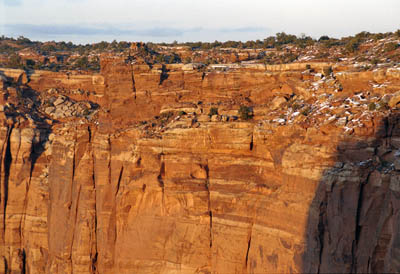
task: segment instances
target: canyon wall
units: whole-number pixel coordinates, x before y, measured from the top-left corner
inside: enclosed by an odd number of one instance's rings
[[[336,110],[358,91],[373,90],[371,96],[397,98],[393,94],[400,88],[400,74],[396,71],[338,73],[332,86],[328,80],[315,89],[314,76],[299,70],[280,71],[244,70],[223,72],[187,71],[166,66],[159,68],[132,65],[121,58],[102,59],[101,75],[74,76],[37,72],[24,79],[4,70],[2,74],[11,78],[3,81],[4,108],[1,117],[0,213],[1,273],[278,273],[301,272],[329,273],[336,272],[400,272],[399,203],[400,187],[400,137],[399,116],[395,106],[385,111],[346,108],[330,120],[321,106],[318,111],[312,107],[329,102]],[[86,100],[100,105],[96,116],[86,119],[73,117],[54,119],[40,112],[35,116],[32,109],[23,109],[17,104],[26,97],[42,96],[49,87],[75,100]],[[287,105],[295,97],[314,114],[292,112],[290,121]],[[238,110],[242,106],[250,107],[254,118],[247,120],[239,117]],[[346,110],[353,118],[346,117],[345,125],[340,123],[339,115],[347,115]],[[341,92],[333,91],[340,80]],[[11,101],[17,108],[7,112]],[[85,90],[84,94],[70,92],[75,89]],[[363,121],[352,128],[349,122]],[[218,114],[212,113],[211,108],[218,108]],[[278,97],[284,103],[276,104]]]

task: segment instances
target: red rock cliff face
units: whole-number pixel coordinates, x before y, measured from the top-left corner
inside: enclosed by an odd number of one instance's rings
[[[314,100],[307,82],[312,78],[299,71],[279,72],[252,71],[219,73],[215,72],[152,70],[116,60],[106,60],[102,63],[104,84],[94,88],[101,96],[98,119],[84,122],[74,118],[56,121],[49,126],[5,114],[0,132],[1,152],[1,200],[0,213],[1,270],[5,273],[273,273],[306,272],[392,272],[400,271],[399,211],[400,207],[399,118],[395,109],[383,113],[373,112],[361,127],[350,128],[351,118],[347,118],[347,129],[341,124],[326,123],[326,116],[319,122],[317,116],[293,114],[294,123],[283,117],[283,105],[274,108],[273,96],[301,96],[306,102]],[[355,74],[338,77],[345,92],[344,100],[353,93],[352,86],[366,89],[369,81]],[[380,81],[393,83],[383,91],[377,89],[376,93],[392,93],[399,81],[399,75],[387,72]],[[235,120],[240,105],[253,105],[254,118],[250,120]],[[325,86],[314,92],[320,95],[329,94],[331,87]],[[64,80],[62,88],[73,88],[77,84]],[[208,116],[211,106],[218,107],[218,115]],[[287,121],[271,123],[268,114]],[[41,81],[33,81],[35,90]],[[357,111],[352,109],[351,115],[357,116]]]

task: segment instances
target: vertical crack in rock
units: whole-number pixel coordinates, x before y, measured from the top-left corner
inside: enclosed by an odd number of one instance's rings
[[[326,193],[324,193],[324,197],[320,205],[320,212],[319,217],[318,230],[319,250],[318,266],[318,270],[317,273],[320,273],[320,269],[322,261],[322,257],[324,246],[324,242],[325,224],[326,212],[327,200]]]
[[[96,274],[98,273],[97,268],[97,259],[98,255],[97,250],[94,256],[91,261],[91,273]]]
[[[121,180],[123,175],[124,167],[125,166],[121,166],[121,168],[118,180],[116,189],[115,196],[117,196],[119,192]]]
[[[359,192],[357,204],[356,219],[355,226],[355,231],[354,240],[352,244],[352,261],[351,270],[352,272],[356,272],[357,262],[357,249],[361,232],[361,230],[362,226],[358,223],[360,223],[360,218],[363,202],[363,196],[364,186],[366,181],[367,183],[368,181],[370,176],[370,172],[367,177],[365,182],[363,182],[360,183],[359,188]]]
[[[248,258],[251,245],[251,236],[250,239],[248,241],[248,245],[246,254],[246,258],[245,265],[247,269],[248,263]]]
[[[207,191],[208,197],[208,210],[210,218],[210,248],[212,247],[213,237],[212,233],[213,219],[212,221],[213,216],[211,204],[210,186],[209,175],[209,171],[208,162],[207,160],[207,164],[203,167],[206,172],[206,181],[205,186]]]
[[[248,263],[249,253],[251,246],[252,235],[253,223],[252,223],[249,230],[248,243],[246,254],[245,263],[246,271],[247,269]]]
[[[4,214],[3,219],[3,228],[5,232],[6,226],[6,214],[8,198],[8,184],[10,173],[10,169],[12,161],[10,138],[13,128],[14,127],[10,127],[7,132],[6,147],[4,158],[4,177],[3,188],[4,186],[3,193],[4,193],[3,200],[3,211],[4,209],[3,214]]]
[[[90,126],[87,127],[88,133],[88,140],[90,148],[91,150],[91,144],[92,136],[92,132]]]
[[[252,132],[251,138],[250,145],[249,149],[250,147],[250,151],[254,150],[253,149],[254,141],[253,137],[254,139],[254,135]]]
[[[26,254],[25,249],[22,249],[20,256],[21,256],[21,260],[22,264],[21,269],[21,274],[25,274],[26,272]]]
[[[108,182],[110,186],[112,182],[111,177],[111,162],[112,154],[111,139],[109,135],[108,137],[108,152],[109,156],[108,163],[108,171],[109,169],[108,176]]]
[[[74,265],[77,264],[73,261],[73,257],[74,247],[75,237],[78,232],[76,231],[78,219],[78,215],[80,198],[81,189],[81,185],[79,185],[78,190],[76,197],[75,208],[70,211],[70,217],[71,215],[71,211],[74,210],[73,212],[74,212],[72,216],[73,219],[72,236],[70,244],[69,258],[69,262],[72,270],[72,273],[74,273]]]
[[[76,229],[78,216],[79,202],[81,189],[81,185],[79,183],[77,195],[74,195],[74,189],[75,175],[76,163],[75,163],[77,155],[76,156],[77,150],[76,152],[77,137],[75,133],[75,138],[73,146],[72,170],[71,185],[70,193],[71,195],[69,201],[70,204],[69,209],[69,216],[73,218],[73,220],[71,220],[73,225],[72,230],[72,236],[70,244],[70,249],[69,254],[71,267],[73,271],[73,268],[72,256],[73,250],[76,231]],[[74,203],[74,199],[76,196],[76,202]],[[75,208],[72,207],[75,203]]]
[[[160,187],[161,187],[163,192],[164,192],[164,184],[163,177],[165,173],[165,165],[163,161],[161,164],[159,175],[157,177],[158,182]]]
[[[157,180],[159,185],[162,189],[162,208],[163,212],[165,208],[165,196],[164,198],[165,192],[165,186],[163,178],[165,175],[165,163],[164,163],[162,158],[163,154],[160,155],[161,165],[159,175],[157,176]]]
[[[3,256],[4,266],[4,273],[9,273],[8,270],[8,262],[6,258],[4,257]]]
[[[131,75],[132,87],[132,91],[134,95],[134,99],[136,100],[136,95],[137,97],[136,90],[136,86],[134,76],[134,72],[133,65],[131,62]]]
[[[93,149],[92,138],[93,138],[92,134],[91,129],[92,128],[88,127],[89,137],[89,146],[91,158],[92,158],[91,162],[92,166],[92,175],[91,175],[94,193],[94,227],[93,232],[94,250],[91,250],[91,255],[90,253],[91,261],[91,272],[94,274],[98,273],[97,268],[97,259],[98,255],[97,244],[97,199],[96,190],[95,169],[95,159]],[[94,251],[94,256],[93,254]]]
[[[72,168],[72,176],[71,181],[72,179],[71,186],[71,195],[72,193],[73,182],[75,177],[76,162],[75,164],[76,160],[76,144],[77,140],[75,135],[74,145],[73,147],[73,151]]]

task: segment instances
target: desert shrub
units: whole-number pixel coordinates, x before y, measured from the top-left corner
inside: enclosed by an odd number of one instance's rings
[[[82,114],[84,116],[88,116],[90,114],[90,110],[89,109],[85,109]]]
[[[358,37],[354,37],[350,39],[347,43],[345,47],[348,52],[352,53],[356,52],[359,48],[359,46],[361,42],[359,38]]]
[[[389,108],[388,103],[383,101],[379,101],[381,102],[378,102],[377,107],[379,110],[385,110]]]
[[[311,108],[307,106],[308,107],[303,108],[300,113],[304,116],[308,116],[311,112]]]
[[[399,44],[392,42],[385,44],[384,51],[387,52],[393,51],[397,49],[399,46]]]
[[[208,113],[209,116],[218,115],[218,108],[214,107],[210,108],[209,115]]]
[[[239,110],[238,111],[238,116],[243,120],[247,120],[252,119],[254,115],[253,116],[253,112],[251,108],[246,106],[240,106]]]
[[[321,36],[318,40],[318,42],[330,40],[329,36],[325,35]]]
[[[375,58],[374,57],[371,61],[371,64],[374,65],[378,64],[379,63],[379,59]]]
[[[368,105],[368,109],[371,111],[375,110],[376,108],[376,104],[373,102],[372,102]]]
[[[323,68],[323,72],[324,76],[329,76],[333,71],[333,70],[331,66],[327,67],[325,67]]]
[[[167,120],[175,115],[174,114],[172,111],[167,111],[169,112],[164,112],[160,114],[159,118],[163,119],[167,119]]]
[[[293,103],[291,106],[293,111],[295,111],[299,110],[302,106],[301,105],[297,103]]]

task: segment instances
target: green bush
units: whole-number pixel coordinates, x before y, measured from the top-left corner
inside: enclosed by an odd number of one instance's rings
[[[373,102],[372,102],[368,105],[368,109],[371,111],[375,110],[376,108],[376,104]]]
[[[247,120],[252,119],[254,115],[253,116],[253,112],[251,108],[246,106],[241,106],[238,111],[238,116],[243,120]]]
[[[218,115],[218,108],[214,107],[210,108],[209,115],[208,113],[209,116]]]
[[[387,52],[393,51],[397,49],[399,46],[399,44],[392,42],[388,43],[387,43],[384,48],[384,51]]]
[[[355,37],[354,37],[349,40],[349,41],[346,45],[346,47],[345,45],[347,51],[351,53],[352,53],[356,52],[359,48],[359,46],[361,42],[359,38]]]
[[[383,101],[379,101],[381,102],[378,102],[377,107],[379,110],[385,110],[389,108],[388,103]]]
[[[333,71],[332,67],[330,66],[328,67],[324,67],[323,69],[323,73],[325,77],[330,75]]]
[[[375,65],[379,63],[379,59],[375,58],[374,57],[371,61],[371,64]]]
[[[311,108],[307,106],[308,107],[304,107],[306,108],[302,109],[300,113],[304,116],[308,116],[311,112]]]

